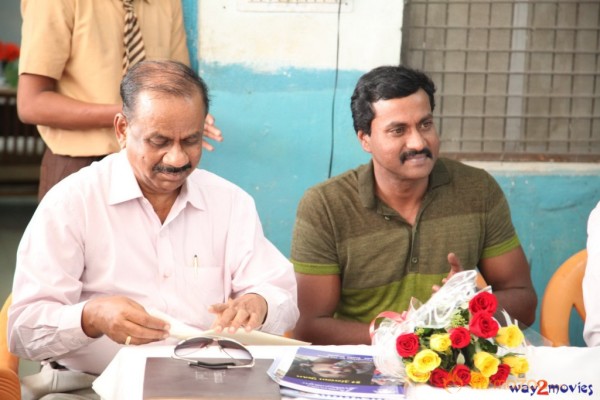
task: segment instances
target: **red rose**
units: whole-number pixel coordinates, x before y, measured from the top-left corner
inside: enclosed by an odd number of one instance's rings
[[[419,340],[418,336],[413,333],[403,334],[398,336],[396,340],[396,347],[397,351],[400,356],[405,358],[407,357],[411,357],[415,355],[419,349]]]
[[[441,368],[435,368],[431,373],[429,380],[429,382],[432,386],[440,388],[445,388],[449,386],[451,382],[450,376],[448,372]]]
[[[498,367],[497,373],[489,377],[491,384],[495,386],[500,386],[505,383],[510,373],[510,366],[506,364],[500,364]]]
[[[450,330],[450,339],[452,343],[452,347],[459,349],[463,348],[469,345],[471,337],[469,332],[466,328],[462,327],[458,327]]]
[[[499,323],[489,315],[485,313],[478,313],[473,315],[469,323],[469,328],[472,333],[477,336],[483,338],[490,338],[495,337],[499,329]]]
[[[497,308],[497,301],[496,297],[492,293],[486,292],[480,292],[470,300],[469,305],[469,309],[473,315],[482,312],[486,313],[489,315],[493,315]]]
[[[4,61],[9,62],[13,61],[19,58],[20,52],[19,47],[12,43],[4,43],[0,42],[0,61]]]
[[[471,379],[471,371],[467,366],[462,364],[458,364],[452,369],[451,374],[451,378],[453,383],[458,386],[465,386],[469,384]]]

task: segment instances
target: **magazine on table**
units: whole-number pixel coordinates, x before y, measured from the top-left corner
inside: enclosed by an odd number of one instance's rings
[[[342,353],[307,347],[299,347],[293,357],[284,357],[275,360],[268,372],[269,376],[282,387],[282,393],[288,397],[323,398],[364,398],[381,399],[392,398],[396,399],[404,397],[404,381],[394,377],[382,375],[375,367],[372,356],[366,355]],[[320,395],[311,397],[309,394]]]

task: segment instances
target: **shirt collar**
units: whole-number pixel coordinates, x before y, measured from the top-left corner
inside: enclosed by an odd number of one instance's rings
[[[373,161],[371,160],[368,164],[364,165],[358,169],[357,173],[358,177],[358,189],[361,202],[365,208],[374,209],[376,208],[378,201],[375,192],[375,183]],[[438,158],[430,174],[427,192],[429,192],[438,187],[450,183],[451,176],[442,158]]]
[[[431,191],[436,188],[450,183],[452,179],[449,171],[443,158],[438,158],[430,175],[429,180],[428,191]]]
[[[126,150],[124,149],[117,154],[110,173],[109,205],[112,205],[143,197],[143,194],[136,179],[131,165],[127,157]],[[175,204],[180,204],[183,208],[188,202],[194,207],[200,210],[206,209],[206,203],[201,190],[192,190],[196,185],[190,181],[190,177],[187,178],[182,187],[181,191]],[[195,171],[191,174],[199,174],[201,171]]]
[[[197,182],[193,182],[191,178],[192,174],[201,174],[202,172],[196,169],[186,180],[183,185],[180,193],[176,202],[184,205],[188,203],[192,206],[199,210],[206,210],[206,201],[203,194],[202,190],[198,187]]]
[[[109,204],[112,205],[143,197],[143,195],[135,177],[133,170],[127,158],[127,154],[125,149],[122,149],[119,153],[115,155],[116,158],[112,166],[110,173]]]
[[[137,0],[142,2],[144,3],[151,4],[157,0]],[[121,3],[124,1],[122,0],[117,0],[117,3]],[[135,3],[136,0],[134,0]]]
[[[362,203],[365,208],[374,209],[377,203],[374,189],[375,187],[375,183],[373,163],[372,159],[369,163],[360,167],[357,172],[358,178],[358,185],[359,197]]]

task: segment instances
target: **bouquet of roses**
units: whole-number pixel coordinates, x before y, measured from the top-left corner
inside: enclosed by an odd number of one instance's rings
[[[474,388],[484,388],[503,385],[510,374],[518,376],[524,374],[529,368],[527,359],[519,353],[523,350],[524,336],[518,326],[503,312],[507,325],[502,327],[494,317],[497,309],[497,299],[487,288],[477,293],[475,283],[476,271],[465,271],[455,275],[423,306],[409,310],[407,318],[398,322],[391,319],[384,320],[377,329],[373,338],[375,350],[375,364],[383,373],[403,377],[409,381],[419,383],[428,383],[436,387],[461,386],[469,385]]]

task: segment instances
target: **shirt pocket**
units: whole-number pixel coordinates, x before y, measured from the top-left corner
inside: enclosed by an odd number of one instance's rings
[[[207,306],[212,304],[225,302],[227,299],[225,294],[224,273],[224,267],[213,263],[208,263],[196,265],[186,266],[182,277],[183,281],[181,285],[185,288],[185,293],[188,300],[197,303],[202,304]]]

